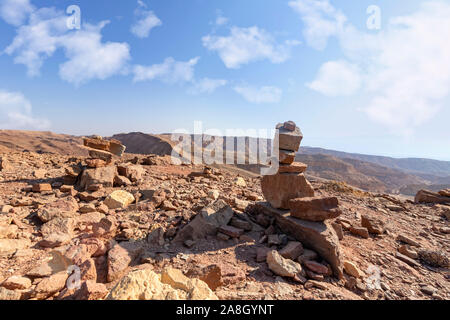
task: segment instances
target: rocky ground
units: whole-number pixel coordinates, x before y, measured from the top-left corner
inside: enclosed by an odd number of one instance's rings
[[[341,279],[332,274],[329,264],[306,245],[302,245],[273,219],[254,210],[256,204],[263,201],[260,178],[227,168],[213,169],[190,165],[176,166],[171,164],[170,158],[127,154],[121,159],[115,158],[110,165],[80,157],[21,152],[1,155],[0,176],[0,299],[218,299],[440,299],[450,299],[449,253],[450,249],[449,229],[450,206],[442,204],[420,204],[388,195],[363,192],[338,182],[315,180],[311,181],[317,196],[337,196],[342,214],[332,221],[340,238],[341,258],[344,273]]]

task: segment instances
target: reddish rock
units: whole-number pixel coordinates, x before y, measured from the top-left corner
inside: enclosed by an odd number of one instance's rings
[[[385,231],[385,226],[384,222],[379,219],[373,218],[366,215],[362,215],[361,218],[361,226],[367,228],[370,233],[375,234],[383,234]]]
[[[88,167],[91,168],[99,168],[107,166],[108,164],[107,162],[101,159],[86,159],[85,161]]]
[[[303,139],[303,135],[300,129],[297,127],[292,131],[279,124],[277,127],[278,131],[276,135],[275,134],[275,139],[279,138],[278,139],[279,143],[279,149],[289,150],[294,152],[298,151],[299,148],[302,140]],[[290,127],[289,124],[288,127]]]
[[[95,262],[93,259],[88,259],[85,261],[79,266],[81,275],[81,280],[90,280],[97,281],[97,272]]]
[[[244,232],[244,230],[236,228],[232,226],[226,225],[227,226],[223,226],[219,227],[218,231],[229,236],[233,238],[239,238]]]
[[[80,288],[75,294],[74,296],[76,300],[100,300],[105,298],[108,293],[108,291],[105,285],[101,283],[96,283],[96,282],[92,280],[88,280],[83,282]]]
[[[306,197],[314,197],[314,190],[303,174],[287,173],[282,173],[284,174],[269,175],[263,176],[261,183],[262,191],[267,201],[275,208],[289,209],[289,201],[292,199]]]
[[[287,259],[296,260],[304,251],[304,249],[302,243],[294,241],[290,241],[282,250],[279,251],[280,255]]]
[[[279,153],[279,160],[280,164],[288,165],[292,164],[295,160],[295,152],[287,150],[281,150],[280,148]]]
[[[43,183],[39,184],[34,184],[32,187],[32,191],[35,192],[45,192],[52,191],[52,188],[50,184],[46,183]]]
[[[317,274],[324,275],[328,274],[329,271],[327,266],[324,265],[315,261],[305,261],[304,264],[307,268]]]
[[[308,166],[309,165],[302,163],[298,162],[294,162],[288,165],[286,164],[279,164],[279,168],[278,173],[304,173],[306,170]]]
[[[142,252],[142,248],[139,243],[127,242],[123,242],[115,245],[108,253],[108,271],[107,278],[108,282],[114,281],[120,278],[125,270],[132,262]]]
[[[438,193],[433,192],[425,190],[421,190],[416,194],[415,198],[415,202],[418,203],[436,203],[443,204],[450,203],[450,197],[446,196],[443,196]]]
[[[342,213],[338,206],[338,199],[335,197],[309,197],[305,198],[299,198],[293,199],[289,201],[290,212],[291,216],[304,220],[313,221],[323,221],[336,218]]]
[[[367,228],[363,227],[357,227],[353,226],[351,227],[350,228],[350,232],[354,235],[356,235],[366,239],[369,238],[369,233]]]

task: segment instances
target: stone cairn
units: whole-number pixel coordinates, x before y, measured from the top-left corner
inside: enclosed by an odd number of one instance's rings
[[[119,141],[114,139],[106,140],[99,136],[94,136],[83,139],[84,146],[88,148],[89,156],[85,161],[87,168],[84,168],[79,165],[74,165],[66,169],[66,175],[64,178],[64,185],[72,185],[79,183],[82,188],[89,189],[90,185],[93,185],[89,191],[97,191],[95,190],[96,185],[95,180],[103,181],[102,177],[114,175],[116,168],[113,164],[113,156],[121,157],[125,151],[126,147]],[[104,172],[98,171],[94,174],[88,175],[90,169],[96,169],[98,168],[105,168]],[[114,185],[107,183],[102,184],[107,187],[111,187]],[[96,174],[100,177],[95,177]],[[87,180],[94,180],[92,181],[85,181]],[[89,176],[94,176],[93,178]]]
[[[338,278],[342,278],[342,266],[340,258],[340,251],[338,230],[334,229],[337,224],[327,222],[331,219],[337,218],[341,213],[337,197],[324,197],[316,196],[313,187],[303,174],[307,168],[306,164],[295,161],[295,154],[298,150],[303,137],[301,130],[291,121],[276,125],[277,133],[275,138],[279,140],[279,169],[276,174],[263,176],[261,184],[264,197],[268,202],[267,206],[273,208],[263,211],[274,216],[282,229],[294,236],[298,241],[319,253],[331,266],[333,272]]]
[[[294,162],[296,153],[299,149],[303,136],[299,127],[292,121],[288,121],[283,124],[276,125],[277,133],[275,139],[279,140],[279,171],[274,175],[267,175],[262,178],[262,190],[266,199],[273,208],[290,210],[290,215],[296,218],[314,222],[337,218],[341,213],[338,207],[338,199],[334,197],[315,197],[314,189],[304,175],[307,168],[306,164],[298,162]]]

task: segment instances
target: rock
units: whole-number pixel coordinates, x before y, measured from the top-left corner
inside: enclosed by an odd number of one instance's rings
[[[79,210],[79,206],[75,198],[71,197],[65,197],[67,198],[57,200],[46,204],[41,208],[37,210],[37,215],[41,221],[45,223],[50,221],[55,218],[74,218],[79,215],[75,212]]]
[[[271,251],[269,248],[265,247],[258,247],[256,250],[256,261],[259,262],[264,262],[266,261],[268,252]]]
[[[339,240],[343,240],[344,238],[344,234],[342,225],[338,223],[333,222],[332,224],[331,222],[331,224],[337,235]]]
[[[11,169],[11,167],[9,163],[5,157],[0,157],[0,171],[6,171]]]
[[[433,266],[446,268],[450,266],[450,261],[448,257],[446,256],[444,252],[429,250],[427,250],[423,249],[418,252],[420,259]]]
[[[30,240],[26,239],[0,239],[0,256],[5,255],[7,255],[13,253],[18,250],[23,249],[30,248],[31,244]]]
[[[277,246],[281,244],[280,236],[277,234],[270,234],[272,235],[268,235],[268,239],[267,241],[269,246]]]
[[[411,245],[411,246],[420,247],[420,243],[419,243],[411,238],[406,236],[402,234],[399,234],[396,239],[398,241]]]
[[[97,272],[95,262],[92,258],[90,258],[86,260],[78,267],[80,268],[81,280],[92,280],[96,282],[97,280]]]
[[[275,136],[275,139],[278,139],[279,143],[278,147],[281,149],[288,150],[296,152],[299,148],[303,137],[301,130],[297,127],[292,131],[289,130],[284,127],[277,125],[278,130]]]
[[[223,285],[222,275],[222,271],[219,265],[214,264],[206,267],[202,269],[201,274],[199,277],[199,279],[206,283],[210,289],[214,291],[219,287]]]
[[[419,263],[418,263],[412,259],[398,252],[396,252],[395,257],[409,265],[413,267],[417,267],[420,266]]]
[[[412,259],[417,259],[418,257],[418,253],[410,248],[406,245],[403,245],[399,247],[398,250],[401,254],[405,255]]]
[[[249,203],[248,202],[248,201],[237,199],[239,198],[235,198],[235,200],[234,198],[235,208],[241,211],[245,211],[245,210],[247,207]]]
[[[220,199],[212,203],[200,211],[191,222],[178,232],[177,236],[172,240],[175,242],[183,242],[186,240],[196,240],[205,238],[208,235],[216,235],[219,227],[228,225],[234,213],[230,206],[224,201]]]
[[[446,196],[443,196],[438,193],[433,192],[425,190],[421,190],[416,194],[415,198],[415,202],[418,203],[436,203],[443,204],[450,203],[450,197]]]
[[[95,139],[91,138],[84,138],[83,141],[84,146],[98,150],[109,151],[109,146],[110,142],[108,140],[104,140],[100,137]]]
[[[32,284],[30,279],[26,277],[20,276],[11,276],[1,284],[1,286],[7,289],[12,290],[16,290],[16,289],[20,290],[24,290],[30,288]]]
[[[231,220],[230,225],[239,229],[242,229],[246,231],[251,231],[253,227],[251,223],[247,221],[236,218],[233,217]]]
[[[132,184],[132,182],[127,178],[123,176],[117,175],[114,179],[114,185],[119,187],[123,186],[127,186]]]
[[[292,217],[298,218],[303,220],[314,221],[323,221],[336,218],[341,215],[342,211],[338,208],[338,199],[335,197],[309,197],[305,198],[299,198],[293,199],[289,201],[290,213]]]
[[[354,235],[356,235],[366,239],[369,238],[369,233],[367,228],[363,227],[351,226],[349,231]]]
[[[384,222],[379,219],[373,218],[366,215],[361,215],[361,223],[362,227],[365,227],[370,233],[379,235],[384,233],[385,231],[385,226]]]
[[[280,276],[294,278],[298,274],[302,274],[302,268],[300,264],[288,259],[283,258],[277,251],[273,250],[268,252],[267,257],[267,263],[271,271]]]
[[[290,164],[280,164],[279,167],[278,173],[304,173],[306,170],[308,166],[309,165],[299,162],[294,162]]]
[[[299,256],[297,260],[299,263],[303,264],[308,261],[312,261],[317,259],[318,257],[317,253],[313,251],[308,249],[304,249],[304,252]]]
[[[82,283],[80,288],[74,295],[75,300],[102,300],[108,293],[108,291],[105,285],[101,283],[96,283],[95,281],[91,280],[87,280]]]
[[[271,204],[273,208],[280,209],[278,208],[289,209],[289,201],[292,199],[306,197],[314,197],[314,190],[311,185],[306,179],[303,174],[287,173],[282,173],[284,174],[267,175],[262,178],[261,185],[262,191],[267,201]]]
[[[125,270],[138,256],[142,252],[143,248],[139,243],[127,242],[122,242],[122,243],[114,245],[112,249],[108,253],[108,271],[107,278],[108,282],[112,282],[120,278]]]
[[[86,214],[84,213],[89,213],[96,212],[96,208],[94,204],[90,203],[91,204],[88,204],[81,206],[79,210],[80,212],[81,213]]]
[[[117,173],[117,170],[115,166],[106,166],[106,167],[91,169],[85,169],[82,174],[80,180],[80,187],[86,190],[92,185],[100,184],[105,187],[113,187],[114,179]]]
[[[290,241],[283,249],[279,251],[279,254],[286,259],[295,260],[302,254],[303,254],[304,250],[302,243],[295,241]]]
[[[48,235],[44,237],[44,239],[39,242],[39,246],[46,248],[53,248],[62,246],[67,244],[71,242],[72,238],[71,234],[58,233],[54,233]]]
[[[241,177],[236,177],[233,182],[234,182],[235,185],[241,187],[246,187],[247,185],[246,181]]]
[[[98,236],[99,237],[103,236],[112,235],[116,232],[118,224],[116,219],[112,216],[107,216],[109,217],[102,218],[99,223],[94,224],[92,228],[92,229],[94,236]]]
[[[432,295],[436,292],[437,292],[437,289],[431,286],[428,285],[423,287],[422,286],[421,290],[423,293],[431,296]]]
[[[122,190],[117,190],[113,192],[104,200],[106,201],[102,202],[110,209],[116,209],[120,208],[123,209],[127,207],[132,203],[136,200],[135,199],[134,196],[130,193],[126,191]]]
[[[227,226],[222,226],[218,228],[218,231],[229,236],[233,238],[238,238],[245,233],[243,229],[239,229],[232,226],[226,225]]]
[[[34,184],[32,187],[32,191],[35,192],[51,192],[52,190],[52,188],[50,184],[46,183],[43,183],[39,184]]]
[[[40,299],[45,299],[51,296],[60,291],[65,287],[68,276],[67,271],[62,271],[41,280],[36,287],[33,293],[33,297]]]
[[[137,182],[142,180],[142,175],[144,174],[145,170],[142,166],[138,165],[126,164],[122,164],[124,165],[120,165],[117,167],[119,175],[127,178],[132,182]]]
[[[0,214],[1,213],[9,213],[13,211],[15,209],[10,205],[5,205],[1,206]]]
[[[10,225],[0,225],[0,239],[12,239],[16,237],[18,231],[18,227],[16,225],[12,225],[12,224]]]
[[[85,161],[87,165],[87,167],[92,168],[99,168],[104,167],[110,164],[104,160],[100,159],[85,159]]]
[[[294,131],[296,130],[296,126],[295,122],[291,121],[286,121],[288,122],[284,122],[283,127],[285,129],[289,131]]]
[[[221,193],[217,190],[210,190],[208,193],[208,198],[215,200],[217,200],[219,198],[220,194]]]
[[[111,138],[109,148],[109,152],[110,152],[115,155],[121,157],[125,151],[126,150],[126,146],[125,146],[119,141]]]
[[[0,288],[0,300],[10,301],[13,300],[20,300],[21,298],[21,293],[1,287]]]
[[[49,235],[59,234],[72,235],[75,227],[75,220],[71,218],[55,218],[50,221],[44,224],[41,228],[41,232],[44,237],[51,236]]]
[[[343,262],[344,270],[347,274],[356,278],[362,278],[364,275],[362,271],[352,262],[348,261],[345,261]]]
[[[450,189],[446,189],[439,191],[438,194],[444,197],[450,197]]]
[[[112,161],[112,154],[108,152],[99,150],[89,150],[89,155],[91,158],[98,159],[105,161],[107,163],[111,163]]]
[[[289,216],[289,214],[284,211],[275,209],[266,203],[257,203],[254,209],[258,213],[264,213],[275,218],[280,229],[287,234],[289,234],[299,241],[305,246],[311,248],[330,264],[334,274],[339,278],[342,278],[341,252],[338,238],[335,231],[331,226],[328,221],[322,222],[314,222],[297,219]]]
[[[168,270],[164,271],[164,279],[167,283],[162,283],[162,277],[151,270],[147,269],[132,272],[120,280],[118,284],[111,290],[106,298],[108,300],[218,300],[206,283],[198,279],[188,279],[181,274]],[[169,283],[179,287],[187,288],[187,290],[179,289],[172,287]]]
[[[313,261],[309,260],[311,261],[305,261],[304,264],[309,270],[317,274],[322,275],[328,275],[330,274],[330,270],[329,269],[326,265]]]
[[[280,165],[291,165],[295,160],[295,152],[293,151],[279,149],[279,159]]]

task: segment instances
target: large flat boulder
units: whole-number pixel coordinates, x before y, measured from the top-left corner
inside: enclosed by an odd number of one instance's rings
[[[289,200],[291,216],[304,220],[313,221],[323,221],[336,218],[341,215],[342,211],[339,209],[339,205],[337,197],[307,197],[305,198],[300,198]]]
[[[343,274],[343,270],[341,258],[341,251],[338,237],[334,229],[328,221],[324,222],[316,222],[301,220],[290,216],[290,212],[285,210],[281,210],[271,207],[269,203],[263,202],[258,203],[252,208],[255,213],[261,213],[275,218],[277,224],[281,229],[284,232],[290,235],[299,241],[305,246],[315,251],[325,260],[329,263],[335,276],[342,279]]]
[[[289,202],[291,199],[307,197],[314,197],[314,190],[311,184],[310,184],[302,173],[279,173],[274,175],[269,175],[263,176],[261,183],[262,192],[265,198],[274,208],[283,209],[289,209]]]
[[[115,166],[106,166],[106,167],[86,169],[82,173],[80,181],[80,187],[86,190],[93,185],[100,184],[106,187],[113,187],[114,182],[114,178],[117,174],[117,170]]]
[[[421,190],[416,194],[415,198],[415,202],[418,203],[437,203],[441,204],[450,203],[450,197],[444,196],[438,193],[433,192],[426,190]]]

